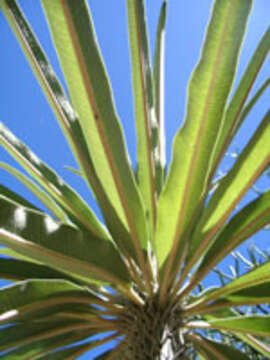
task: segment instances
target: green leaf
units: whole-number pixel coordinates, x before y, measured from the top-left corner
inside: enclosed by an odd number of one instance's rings
[[[149,52],[148,37],[144,4],[144,0],[127,0],[128,27],[130,51],[132,67],[132,79],[133,87],[134,107],[137,135],[137,169],[139,186],[143,196],[150,223],[151,233],[152,235],[156,217],[156,200],[155,177],[155,156],[158,155],[158,125],[155,113],[155,109],[153,93],[152,72],[150,63]],[[158,158],[157,161],[160,166],[160,161]]]
[[[270,303],[270,276],[269,279],[266,278],[264,283],[260,283],[260,284],[245,288],[235,292],[229,293],[229,295],[225,295],[224,298],[229,301],[234,303],[235,304],[239,303],[240,304],[257,304]]]
[[[72,279],[62,273],[43,265],[31,263],[27,261],[8,258],[0,258],[0,275],[2,279],[6,279],[14,281],[15,280],[17,281],[31,278],[38,279],[67,279],[71,280]]]
[[[65,170],[66,169],[70,171],[76,175],[80,177],[82,177],[82,173],[78,170],[69,166],[65,166]]]
[[[4,125],[0,123],[0,143],[18,162],[51,196],[59,204],[69,213],[90,231],[97,236],[101,236],[105,238],[109,238],[105,230],[94,214],[80,196],[71,188],[50,168],[43,162],[25,145],[10,132]]]
[[[267,358],[270,358],[270,348],[267,344],[260,340],[255,337],[248,334],[236,333],[235,335],[240,339],[249,345]]]
[[[123,359],[122,355],[123,357],[122,351],[119,352],[117,347],[112,350],[110,350],[101,355],[97,357],[95,357],[95,360],[121,360]],[[119,347],[121,346],[120,344]]]
[[[230,296],[235,293],[235,300],[237,300],[237,297],[241,298],[241,290],[245,292],[243,294],[248,294],[255,299],[257,297],[264,297],[269,298],[270,293],[263,284],[267,283],[269,287],[270,277],[270,261],[264,264],[257,267],[243,275],[233,280],[226,285],[203,296],[198,302],[199,306],[215,299],[226,298],[230,299]],[[262,285],[258,288],[262,292],[261,295],[255,293],[254,292],[252,296],[252,287]]]
[[[206,328],[210,328],[223,330],[228,331],[234,333],[241,333],[255,335],[269,338],[270,334],[270,316],[243,316],[239,317],[226,318],[215,320],[210,320],[207,322],[197,322],[191,323],[190,327],[202,328],[202,329]]]
[[[270,78],[264,82],[247,104],[242,111],[238,121],[237,122],[234,129],[234,133],[236,134],[238,130],[243,123],[246,118],[250,112],[256,104],[263,94],[267,89],[270,84]]]
[[[165,176],[166,158],[165,140],[164,125],[164,95],[165,87],[164,89],[165,66],[164,64],[165,60],[165,31],[167,12],[167,1],[165,0],[162,5],[159,18],[156,36],[155,50],[154,61],[154,70],[153,75],[155,94],[155,104],[156,114],[158,126],[158,134],[159,138],[158,145],[158,160],[160,161],[155,161],[155,172],[156,186],[158,194],[160,193],[162,188]]]
[[[211,313],[217,310],[222,309],[229,309],[235,307],[242,306],[255,305],[259,305],[265,303],[270,303],[270,280],[266,279],[266,283],[261,283],[258,285],[247,287],[241,290],[230,293],[227,295],[222,296],[208,305],[206,306],[202,305],[199,300],[198,305],[194,304],[190,304],[191,312],[192,314],[199,313]],[[207,302],[206,298],[203,303]],[[212,296],[215,296],[214,291]]]
[[[72,103],[78,114],[80,123],[85,137],[94,168],[102,186],[105,191],[117,214],[130,234],[133,241],[133,245],[141,264],[145,261],[142,256],[141,246],[146,250],[148,239],[144,212],[142,204],[128,157],[124,141],[123,134],[115,109],[110,86],[100,53],[94,31],[90,14],[86,2],[82,0],[73,1],[67,0],[63,1],[57,0],[52,2],[48,0],[43,0],[42,2],[59,58],[67,83]]]
[[[8,198],[24,206],[25,207],[38,211],[41,211],[41,209],[40,209],[21,196],[18,194],[9,189],[3,185],[0,184],[0,194],[7,198]]]
[[[201,355],[203,354],[198,354],[198,359],[201,360],[210,360],[204,356]]]
[[[8,321],[14,317],[23,315],[25,309],[31,312],[35,311],[33,305],[43,301],[46,307],[47,299],[53,299],[66,297],[70,296],[70,303],[72,303],[72,299],[83,297],[88,299],[89,304],[94,297],[93,294],[84,287],[79,286],[69,281],[63,280],[50,280],[31,280],[23,281],[11,286],[3,287],[0,290],[0,304],[1,322]],[[6,319],[5,321],[3,314],[6,314]],[[7,316],[10,313],[10,317]]]
[[[193,336],[189,338],[191,339],[195,347],[198,351],[200,353],[205,356],[207,360],[235,360],[233,359],[242,360],[248,360],[249,358],[243,353],[231,346],[229,346],[220,342],[213,341],[202,337],[198,335],[193,335]]]
[[[192,75],[188,89],[188,98],[186,115],[184,125],[178,132],[174,141],[172,161],[166,183],[160,197],[158,207],[157,234],[156,239],[158,260],[161,267],[171,253],[166,267],[164,284],[166,285],[175,257],[179,264],[183,257],[178,254],[183,254],[188,234],[188,227],[196,222],[196,216],[202,205],[202,201],[206,195],[207,186],[206,181],[218,132],[222,123],[223,113],[233,80],[236,69],[237,61],[252,1],[228,1],[216,0],[212,12],[212,17],[207,32],[206,37],[199,62]],[[165,297],[165,286],[163,292]]]
[[[2,168],[7,171],[20,181],[23,184],[40,200],[55,217],[61,221],[66,222],[67,222],[67,216],[65,212],[52,200],[52,198],[31,180],[26,176],[22,173],[16,169],[12,167],[7,164],[0,162],[0,168]],[[1,189],[0,190],[0,194],[2,194]]]
[[[60,223],[55,221],[50,217],[41,213],[25,208],[0,196],[0,205],[1,209],[0,218],[0,243],[27,257],[32,257],[33,259],[88,282],[92,279],[100,279],[107,281],[115,281],[127,279],[127,271],[121,259],[119,254],[111,242],[95,237],[87,232],[81,231],[69,225]]]
[[[76,359],[83,354],[88,351],[92,349],[102,345],[105,343],[110,341],[111,339],[107,338],[109,339],[105,339],[88,342],[84,344],[78,345],[73,346],[66,349],[60,350],[54,353],[47,355],[49,356],[39,358],[39,360],[55,360],[72,359]],[[95,357],[95,359],[104,359],[108,357],[106,357]],[[113,359],[117,360],[121,360],[118,357]]]
[[[190,281],[189,289],[194,286],[228,254],[252,235],[261,229],[270,222],[270,191],[266,191],[266,192],[253,201],[248,204],[235,215],[230,220],[225,226],[214,241],[214,242],[204,257],[202,262]]]
[[[18,349],[12,350],[0,357],[0,359],[11,360],[30,360],[28,359],[34,360],[39,359],[43,356],[47,356],[50,352],[62,347],[70,344],[74,341],[82,340],[90,336],[86,332],[80,331],[82,332],[65,334],[41,341],[25,346],[19,347]]]
[[[78,162],[81,166],[83,170],[87,172],[89,164],[88,163],[86,154],[88,154],[87,148],[85,144],[85,139],[79,124],[77,116],[64,92],[60,83],[47,59],[45,54],[19,6],[18,5],[15,0],[3,0],[1,4],[3,12],[21,47],[38,81],[44,92],[49,103],[52,108],[61,127],[70,144],[72,150]]]
[[[246,100],[258,74],[270,49],[270,27],[269,27],[262,38],[253,55],[229,104],[225,116],[220,132],[215,152],[214,168],[212,171],[212,176],[215,171],[219,162],[240,126],[247,115],[245,110],[243,115],[241,114]],[[259,92],[257,96],[262,95]]]
[[[50,354],[45,357],[42,357],[38,359],[40,360],[53,360],[72,359],[70,358],[75,359],[77,358],[86,352],[92,349],[102,345],[112,340],[115,336],[115,334],[104,339],[94,341],[94,340],[91,341],[83,344],[75,345],[66,349],[58,350],[57,352]],[[117,357],[113,359],[117,360]],[[96,358],[94,359],[100,359],[98,358],[100,357]]]
[[[34,260],[30,257],[24,256],[9,248],[5,247],[0,247],[0,255],[3,255],[4,257],[13,258],[19,260],[21,260],[36,264],[40,265],[41,263],[35,260]]]
[[[53,320],[47,323],[25,323],[21,325],[16,325],[10,326],[0,330],[1,335],[0,342],[0,352],[7,351],[17,347],[25,346],[43,340],[54,338],[59,335],[72,332],[77,330],[85,330],[90,328],[89,323],[85,322],[63,321]],[[88,334],[91,335],[91,330]]]
[[[43,357],[39,357],[39,360],[56,360],[71,359],[75,359],[79,356],[83,354],[85,352],[89,350],[89,342],[85,344],[77,345],[69,347],[70,348],[62,349],[58,350],[50,354],[47,354]],[[94,342],[90,344],[94,346],[93,347],[97,346],[96,342]]]
[[[112,235],[116,240],[117,244],[123,249],[132,255],[132,247],[130,243],[130,237],[128,232],[125,228],[111,201],[106,194],[95,171],[93,163],[90,157],[83,133],[76,114],[65,95],[57,78],[32,30],[19,7],[14,0],[6,0],[2,2],[2,9],[26,56],[32,69],[36,76],[57,118],[62,129],[68,140],[72,150],[80,166],[82,174],[90,186],[94,193],[100,206],[107,225]],[[99,229],[105,237],[103,229]]]
[[[268,345],[261,339],[260,340],[256,337],[253,336],[249,334],[239,333],[234,333],[235,336],[255,349],[260,353],[268,357],[269,357],[270,353],[270,349]],[[239,314],[229,309],[223,309],[215,312],[215,315],[211,314],[205,314],[204,317],[208,320],[214,320],[220,318],[237,316]]]
[[[27,21],[22,11],[15,0],[4,0],[2,3],[2,9],[6,18],[18,41],[39,83],[42,88],[47,99],[67,139],[75,157],[80,165],[84,177],[89,184],[95,183],[93,169],[86,144],[84,136],[79,123],[78,118],[63,90],[61,85],[52,68],[46,56],[33,31]]]
[[[229,216],[241,199],[251,186],[262,173],[267,166],[270,160],[270,150],[269,146],[270,138],[270,110],[266,115],[253,136],[237,159],[231,170],[227,174],[221,181],[217,189],[210,200],[205,210],[195,233],[191,240],[188,258],[189,263],[187,267],[186,271],[206,252],[214,237],[224,224]]]

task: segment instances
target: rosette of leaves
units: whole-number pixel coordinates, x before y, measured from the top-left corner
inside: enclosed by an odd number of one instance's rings
[[[234,208],[267,167],[270,160],[270,111],[266,113],[260,124],[228,173],[208,197],[217,167],[231,142],[250,110],[268,86],[269,78],[264,82],[254,96],[247,102],[253,84],[270,48],[270,28],[262,37],[235,91],[230,93],[253,0],[215,0],[199,61],[190,79],[184,125],[178,131],[174,140],[172,161],[166,174],[163,122],[163,68],[166,1],[162,7],[157,31],[154,67],[150,64],[144,0],[127,0],[127,12],[137,136],[137,165],[136,176],[129,160],[122,128],[114,103],[112,91],[95,34],[91,13],[85,0],[41,0],[68,89],[69,97],[65,94],[25,16],[15,0],[0,0],[1,10],[12,29],[48,101],[78,163],[80,174],[93,193],[103,215],[104,223],[100,222],[95,214],[77,193],[2,123],[0,129],[0,143],[18,162],[29,176],[3,162],[0,166],[18,179],[35,194],[48,210],[44,212],[1,184],[0,209],[1,276],[15,283],[0,290],[0,357],[6,359],[73,359],[103,344],[114,341],[114,348],[97,359],[191,359],[194,353],[202,359],[249,359],[239,348],[205,337],[204,330],[215,330],[238,336],[267,358],[270,350],[257,337],[266,338],[270,335],[269,315],[233,313],[232,308],[269,303],[270,263],[265,263],[219,287],[203,291],[195,297],[190,295],[203,278],[229,253],[270,221],[270,192],[266,191],[232,215]]]

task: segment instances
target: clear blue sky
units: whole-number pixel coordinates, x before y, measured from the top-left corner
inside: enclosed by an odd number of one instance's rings
[[[0,14],[1,63],[0,72],[1,83],[0,92],[0,121],[4,122],[15,134],[25,142],[45,161],[77,189],[98,213],[98,210],[85,187],[75,175],[64,169],[64,165],[75,166],[73,158],[49,107],[16,41],[6,23],[2,14]],[[166,42],[166,112],[167,157],[169,160],[173,136],[180,125],[184,115],[186,96],[186,88],[191,72],[197,61],[211,7],[212,0],[168,0],[168,16]],[[112,84],[117,107],[124,129],[131,158],[134,164],[136,151],[131,88],[130,67],[128,49],[125,4],[125,0],[89,0],[99,41]],[[255,0],[240,60],[237,82],[258,42],[269,24],[270,0]],[[63,81],[62,76],[41,9],[40,1],[34,0],[21,0],[19,1],[50,59],[55,70]],[[270,90],[268,90],[260,101],[232,145],[232,151],[243,147],[269,107],[269,100]],[[160,6],[163,0],[146,0],[149,25],[151,50],[153,50],[155,32]],[[0,169],[0,182],[6,185],[41,206],[30,192]],[[253,237],[252,241],[262,248],[269,248],[269,232],[263,231]],[[255,84],[253,92],[270,74],[269,58],[268,58]],[[14,165],[14,161],[0,147],[0,159]],[[223,164],[222,170],[227,171],[232,161],[229,156]],[[270,187],[270,181],[265,179],[260,181],[261,188]],[[255,195],[251,193],[247,199]],[[92,359],[88,355],[84,359]]]

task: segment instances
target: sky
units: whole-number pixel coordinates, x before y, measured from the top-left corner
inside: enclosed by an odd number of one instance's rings
[[[0,95],[0,120],[6,125],[35,152],[77,190],[99,215],[98,209],[87,188],[78,177],[66,169],[65,165],[76,167],[73,157],[41,90],[2,14],[0,14],[0,37],[1,41],[0,76],[1,80]],[[174,135],[184,119],[186,96],[186,88],[192,71],[197,62],[212,4],[212,0],[169,0],[166,34],[165,81],[165,125],[167,140],[167,161],[171,155],[171,147]],[[126,137],[129,154],[134,166],[136,154],[135,129],[134,123],[130,69],[125,0],[89,0],[98,38],[112,85],[117,109]],[[270,0],[255,0],[252,11],[239,63],[239,67],[233,88],[236,86],[251,56],[263,34],[269,25]],[[64,80],[52,44],[39,0],[20,0],[19,2],[50,60],[54,69],[64,85]],[[229,153],[235,153],[244,146],[268,109],[270,90],[269,88],[249,117],[232,144]],[[159,12],[162,0],[146,0],[147,17],[150,36],[150,48],[153,55],[155,35]],[[0,183],[23,195],[38,206],[42,206],[30,192],[4,171],[0,170]],[[270,248],[269,232],[262,231],[247,242],[254,243],[263,249]],[[252,93],[269,77],[270,70],[268,57],[255,83]],[[227,172],[235,159],[229,154],[221,165],[221,172]],[[0,161],[4,161],[12,165],[17,165],[4,150],[0,148]],[[257,184],[262,190],[270,186],[270,179],[264,178]],[[256,195],[251,191],[240,204],[244,204]],[[224,261],[224,266],[229,266],[231,259]],[[245,254],[247,244],[240,247]],[[91,359],[85,355],[82,359]]]

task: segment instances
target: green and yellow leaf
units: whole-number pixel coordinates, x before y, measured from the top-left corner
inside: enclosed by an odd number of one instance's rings
[[[188,98],[186,114],[184,124],[175,137],[173,148],[173,156],[168,176],[159,200],[156,239],[157,254],[160,267],[164,267],[166,261],[165,279],[164,284],[166,284],[176,257],[178,265],[182,257],[176,256],[185,252],[186,240],[188,226],[195,222],[202,205],[202,201],[206,195],[206,179],[213,154],[213,150],[216,142],[216,135],[222,123],[223,114],[231,88],[237,64],[238,56],[251,6],[251,1],[244,1],[238,0],[225,2],[219,0],[215,2],[200,59],[192,75],[188,90]]]
[[[75,2],[71,0],[59,0],[53,1],[43,0],[42,3],[50,28],[53,39],[66,80],[72,103],[78,114],[81,127],[83,131],[94,168],[102,187],[126,229],[130,234],[136,254],[141,265],[144,263],[141,247],[147,249],[148,238],[144,212],[141,199],[136,184],[124,141],[122,129],[118,119],[113,101],[111,89],[101,56],[88,7],[84,0],[79,0]]]

